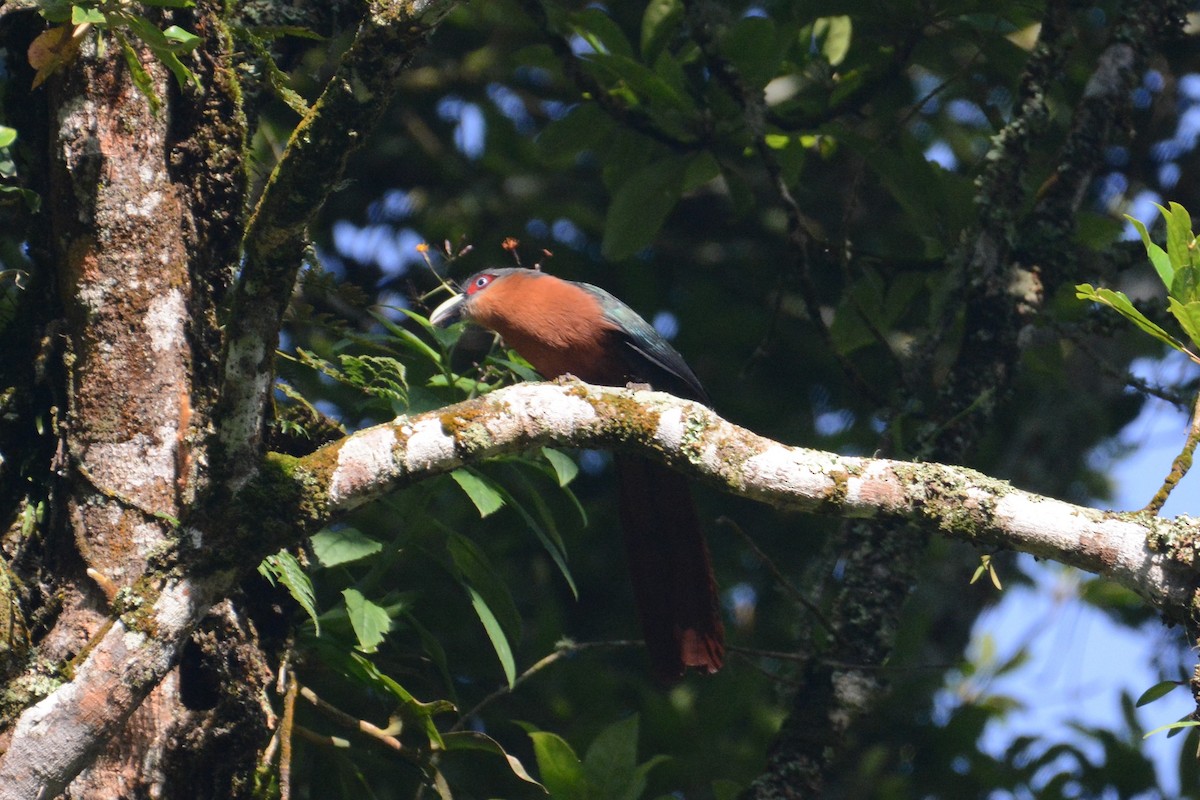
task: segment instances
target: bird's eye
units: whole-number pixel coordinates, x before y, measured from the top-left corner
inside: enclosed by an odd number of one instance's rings
[[[492,282],[495,276],[489,274],[485,274],[477,277],[468,288],[467,293],[472,294],[484,288]]]

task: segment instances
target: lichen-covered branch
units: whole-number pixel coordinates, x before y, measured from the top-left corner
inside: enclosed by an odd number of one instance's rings
[[[190,576],[167,578],[158,595],[141,597],[127,590],[122,601],[128,609],[99,635],[68,681],[22,714],[0,761],[0,800],[51,796],[67,784],[164,676],[207,609],[235,586],[238,575],[278,546],[305,535],[342,514],[394,490],[473,462],[542,445],[605,447],[648,453],[709,484],[786,510],[863,519],[907,520],[921,530],[985,546],[1011,548],[1101,574],[1138,593],[1171,620],[1187,618],[1196,584],[1195,555],[1200,523],[1187,517],[1164,519],[1141,513],[1113,513],[1078,506],[1026,492],[972,470],[939,464],[844,456],[775,442],[727,421],[702,405],[661,393],[564,382],[515,385],[471,401],[367,428],[300,459],[275,458],[231,505],[229,519],[213,523],[208,530],[228,529],[218,546],[200,530],[187,531],[198,550],[228,553],[225,566],[216,554]]]
[[[282,317],[309,242],[308,227],[341,178],[348,157],[375,124],[395,91],[398,76],[435,26],[455,4],[450,0],[410,0],[406,2],[370,1],[357,36],[319,99],[297,126],[252,215],[244,237],[245,259],[242,274],[234,290],[233,311],[229,319],[218,432],[223,457],[221,462],[234,486],[248,477],[259,453],[264,411],[271,386],[273,358]]]
[[[847,518],[907,519],[926,531],[991,547],[1006,547],[1104,575],[1141,595],[1171,618],[1184,619],[1195,584],[1192,541],[1200,531],[1200,524],[1188,518],[1160,519],[1137,513],[1114,513],[1078,506],[1027,492],[972,470],[946,465],[847,456],[777,443],[722,419],[709,408],[661,393],[571,384],[521,384],[451,407],[365,429],[297,461],[290,473],[322,506],[314,521],[326,520],[399,487],[489,457],[547,444],[646,451],[703,481],[779,508]]]
[[[146,608],[132,610],[100,632],[85,656],[74,668],[71,679],[22,713],[0,758],[0,800],[31,800],[58,796],[109,741],[174,665],[179,648],[210,606],[216,585],[227,586],[223,576],[212,576],[207,584],[175,579]]]

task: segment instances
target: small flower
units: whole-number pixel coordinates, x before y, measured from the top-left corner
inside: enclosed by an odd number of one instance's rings
[[[519,241],[513,237],[507,237],[502,241],[502,246],[505,250],[512,251],[516,250],[519,245]]]
[[[425,254],[430,251],[430,246],[426,243],[422,242],[422,243],[417,244],[415,249],[418,253]]]

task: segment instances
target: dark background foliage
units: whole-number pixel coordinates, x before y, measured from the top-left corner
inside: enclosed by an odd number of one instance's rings
[[[383,302],[427,309],[420,296],[435,284],[414,244],[474,248],[438,270],[459,279],[487,265],[510,265],[500,241],[516,237],[523,264],[538,261],[559,276],[601,284],[671,331],[725,416],[773,438],[847,453],[910,452],[931,423],[921,405],[934,403],[954,359],[956,273],[951,256],[978,223],[977,183],[998,130],[1012,119],[1042,9],[1038,4],[729,4],[709,11],[724,25],[720,49],[753,94],[763,90],[791,96],[768,106],[761,124],[715,79],[684,19],[662,25],[647,42],[647,10],[638,3],[553,9],[548,22],[536,4],[473,3],[455,12],[414,66],[384,123],[352,163],[352,178],[326,208],[327,227],[316,232],[318,264]],[[1037,491],[1083,503],[1109,497],[1106,476],[1086,456],[1134,418],[1144,399],[1121,379],[1132,358],[1156,354],[1154,345],[1089,312],[1072,294],[1076,278],[1135,286],[1151,278],[1138,244],[1121,243],[1122,214],[1145,191],[1193,205],[1186,189],[1197,164],[1178,129],[1192,102],[1178,84],[1195,66],[1196,50],[1176,41],[1153,59],[1087,190],[1072,243],[1070,273],[1023,335],[1031,338],[1011,388],[966,464]],[[995,788],[1050,797],[1117,789],[1126,797],[1155,783],[1128,731],[1115,733],[1099,763],[1063,743],[1031,741],[996,759],[977,749],[985,725],[1010,710],[1003,697],[965,700],[935,719],[930,698],[947,680],[936,664],[958,664],[974,617],[999,596],[987,584],[966,585],[978,556],[965,548],[932,544],[898,636],[892,697],[857,730],[831,797],[980,796]],[[517,753],[528,752],[518,719],[558,732],[581,750],[604,726],[633,711],[641,714],[641,753],[673,756],[651,774],[651,789],[703,796],[714,779],[744,784],[755,776],[783,714],[792,666],[785,660],[735,654],[726,672],[665,692],[649,683],[638,650],[589,650],[552,667],[480,716],[478,723]],[[581,642],[635,637],[605,458],[587,453],[576,489],[589,511],[587,528],[565,508],[559,515],[580,592],[578,603],[511,510],[480,522],[453,488],[431,501],[438,522],[472,537],[506,576],[524,623],[517,663],[531,664],[565,634]],[[736,646],[819,657],[820,626],[734,532],[743,530],[813,602],[827,604],[840,568],[835,526],[700,492],[710,534]],[[1029,204],[1052,175],[1073,111],[1121,12],[1115,4],[1066,11],[1061,73],[1045,85],[1048,120],[1018,184]],[[414,613],[438,632],[463,705],[495,685],[496,664],[462,597],[417,559],[399,584],[413,592]],[[656,95],[588,59],[599,48],[674,76],[683,99]],[[802,211],[813,245],[798,254],[772,172],[779,172]],[[938,325],[951,327],[927,374],[913,374],[914,353]],[[401,517],[388,510],[358,526],[386,540]],[[291,332],[318,350],[339,343],[298,322]],[[865,397],[834,358],[831,343],[874,391]],[[364,423],[342,399],[329,397],[336,416],[353,425]],[[1020,569],[1001,556],[1004,581],[1021,582]],[[754,137],[766,134],[774,164],[765,164]],[[614,91],[608,104],[579,98],[604,87]],[[829,340],[814,327],[809,302],[820,309]],[[1128,625],[1146,622],[1145,613],[1126,614]]]
[[[1152,43],[1125,4],[933,2],[544,3],[482,0],[455,9],[405,75],[402,89],[328,204],[285,331],[280,377],[346,431],[462,396],[442,381],[448,362],[472,379],[506,380],[504,363],[478,370],[492,339],[465,332],[452,357],[417,357],[379,318],[435,341],[397,309],[427,313],[438,274],[458,280],[485,266],[538,262],[558,276],[603,285],[656,324],[692,364],[723,416],[773,439],[846,453],[925,457],[942,434],[979,411],[983,430],[958,456],[964,464],[1037,492],[1087,504],[1111,498],[1106,459],[1091,457],[1136,416],[1146,396],[1127,377],[1133,359],[1160,356],[1158,344],[1074,299],[1075,282],[1122,287],[1162,319],[1141,242],[1127,240],[1122,213],[1166,198],[1200,210],[1195,193],[1199,55],[1191,28]],[[509,636],[518,673],[553,651],[559,640],[617,644],[575,650],[462,721],[546,773],[525,725],[557,733],[582,755],[601,732],[637,713],[639,761],[670,755],[651,770],[645,796],[728,797],[759,775],[781,723],[806,724],[791,696],[805,667],[831,651],[824,622],[845,575],[843,533],[837,525],[698,490],[724,597],[733,653],[724,672],[667,689],[652,684],[640,648],[623,565],[607,455],[573,453],[582,469],[571,486],[584,516],[539,456],[485,465],[476,475],[512,494],[486,519],[453,478],[436,480],[361,511],[347,525],[381,546],[369,559],[328,566],[310,553],[321,636],[301,609],[280,639],[294,648],[301,680],[350,713],[379,722],[390,704],[347,658],[357,640],[342,593],[350,585],[386,611],[392,629],[369,660],[419,699],[447,698],[467,712],[504,683],[504,673],[469,592],[475,590]],[[979,748],[985,726],[1013,710],[1001,695],[960,696],[935,711],[935,696],[976,668],[965,645],[977,616],[1001,596],[985,581],[968,585],[980,554],[936,540],[924,551],[883,674],[894,691],[853,728],[825,792],[830,798],[1161,796],[1135,729],[1081,731],[1071,741],[1032,737],[997,757]],[[412,797],[423,773],[367,746],[343,752],[299,743],[293,769],[309,796]],[[998,228],[1014,265],[1035,271],[1047,294],[1020,318],[972,319],[970,242]],[[1072,134],[1101,55],[1122,37],[1139,47],[1139,76],[1101,142]],[[253,178],[261,186],[298,117],[267,87],[268,62],[244,40],[248,111],[255,121]],[[310,103],[351,35],[336,16],[296,18],[328,39],[274,38],[271,54]],[[400,354],[408,367],[403,392],[367,395],[312,368],[347,355]],[[464,796],[535,796],[496,759],[449,754],[440,766]],[[964,331],[992,326],[1019,349],[1010,376],[962,360]],[[1076,155],[1092,171],[1070,221],[1030,213],[1069,176],[1062,165]],[[1084,589],[1082,597],[1147,636],[1159,635],[1153,617],[1119,592]],[[520,509],[548,536],[564,539],[578,600]],[[991,388],[958,408],[946,398],[968,376]],[[20,231],[0,239],[5,267],[23,266]],[[1006,586],[1025,581],[1017,560],[995,554]],[[1029,136],[1015,152],[1001,147],[1000,133]],[[1188,402],[1195,380],[1162,389]],[[322,715],[302,709],[301,723],[319,731]],[[1194,787],[1195,768],[1184,758],[1180,781]],[[1175,679],[1180,655],[1160,665]]]

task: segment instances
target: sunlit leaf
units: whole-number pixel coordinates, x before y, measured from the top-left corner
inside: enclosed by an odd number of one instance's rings
[[[486,517],[503,507],[505,503],[503,496],[493,487],[493,482],[477,472],[464,468],[459,468],[450,473],[451,477],[467,495],[477,509],[481,517]]]
[[[166,39],[181,46],[184,52],[195,48],[203,41],[199,36],[176,25],[172,25],[163,30],[163,34]]]
[[[1077,284],[1076,289],[1076,297],[1080,299],[1089,300],[1109,306],[1158,340],[1176,349],[1187,352],[1184,345],[1159,326],[1147,318],[1135,308],[1130,300],[1124,293],[1108,289],[1101,288],[1097,289],[1088,284]]]
[[[516,677],[516,667],[511,645],[500,624],[490,608],[479,593],[473,587],[467,587],[468,592],[472,606],[481,622],[491,642],[503,669],[507,683],[510,687],[514,684]]]
[[[106,14],[98,8],[90,8],[78,6],[72,6],[71,13],[71,22],[75,25],[87,24],[96,25],[105,25],[108,21]]]
[[[156,114],[161,107],[162,102],[154,88],[153,80],[140,61],[138,54],[126,38],[118,31],[114,31],[126,64],[129,69],[134,84],[147,100],[152,112]]]
[[[290,594],[307,614],[314,624],[317,637],[321,634],[312,582],[295,556],[284,549],[275,554],[267,557],[259,564],[258,571],[273,584],[277,582],[285,586]]]
[[[335,530],[325,529],[314,535],[311,539],[312,549],[323,567],[331,567],[355,561],[372,555],[380,551],[383,545],[354,527],[343,527]]]
[[[548,732],[528,729],[531,726],[525,726],[533,745],[534,751],[542,781],[555,800],[588,800],[591,796],[584,773],[583,765],[568,743],[558,735]]]
[[[545,446],[540,452],[553,469],[556,475],[560,487],[566,487],[578,475],[578,465],[571,457],[560,451]]]
[[[607,53],[629,57],[633,57],[633,47],[618,24],[605,11],[598,7],[589,7],[570,15],[569,19],[576,33],[599,53]]]
[[[649,0],[643,14],[640,41],[641,56],[649,63],[653,63],[664,49],[670,39],[683,23],[684,9],[681,0]]]
[[[1151,240],[1146,226],[1139,220],[1126,214],[1126,218],[1135,228],[1139,234],[1149,257],[1155,269],[1167,290],[1170,291],[1174,278],[1174,270],[1167,252]]]
[[[1168,297],[1168,304],[1170,312],[1174,316],[1190,339],[1195,344],[1200,345],[1200,300],[1194,300],[1184,303],[1180,302],[1174,295]],[[1177,282],[1180,273],[1177,273]]]
[[[852,21],[850,16],[822,17],[814,22],[813,35],[820,43],[821,51],[831,66],[838,66],[843,62],[850,48],[852,37]]]
[[[523,781],[540,786],[538,782],[532,778],[519,759],[505,751],[501,745],[495,740],[481,732],[473,731],[455,731],[443,735],[444,744],[446,751],[476,750],[499,755],[505,759],[514,775]]]
[[[361,650],[368,653],[375,651],[391,627],[391,621],[386,610],[365,597],[357,589],[349,588],[342,592],[348,616]]]
[[[1200,722],[1189,719],[1181,719],[1181,720],[1155,728],[1145,734],[1142,738],[1147,739],[1157,733],[1164,731],[1169,731],[1168,735],[1169,737],[1177,734],[1182,730],[1193,727],[1200,726]]]

